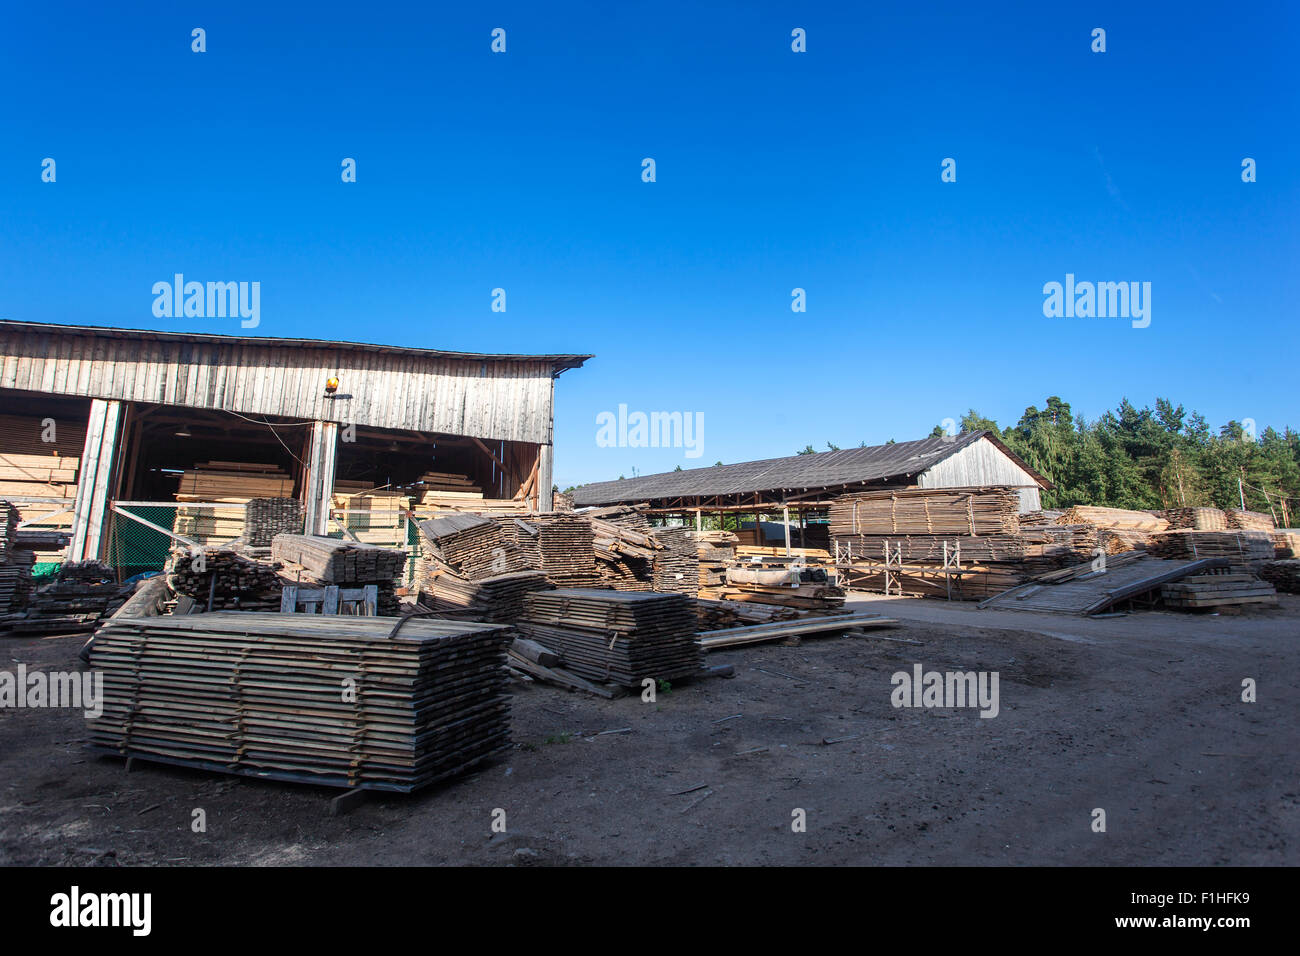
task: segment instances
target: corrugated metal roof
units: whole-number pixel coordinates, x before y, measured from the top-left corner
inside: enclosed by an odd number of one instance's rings
[[[590,506],[684,497],[702,497],[826,488],[912,477],[988,434],[979,432],[950,436],[931,437],[921,440],[710,467],[590,484],[575,489],[573,495],[575,506]]]
[[[65,335],[74,334],[108,338],[224,344],[243,344],[271,347],[288,347],[337,350],[354,350],[433,359],[460,359],[480,361],[548,362],[557,374],[569,368],[577,368],[594,355],[556,354],[535,355],[529,354],[454,352],[420,348],[340,341],[168,331],[126,329],[111,327],[53,324],[0,319],[0,330],[7,329]]]

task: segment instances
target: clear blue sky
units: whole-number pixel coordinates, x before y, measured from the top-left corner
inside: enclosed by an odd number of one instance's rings
[[[598,358],[557,382],[557,484],[790,454],[803,446],[913,439],[972,407],[1006,425],[1054,393],[1091,418],[1126,397],[1140,405],[1166,395],[1220,424],[1232,418],[1297,427],[1296,352],[1300,9],[1295,3],[762,3],[479,4],[81,3],[9,4],[0,23],[0,318],[237,333],[236,319],[154,319],[150,286],[181,271],[190,279],[261,281],[261,335],[333,338],[471,351],[594,352]],[[1042,286],[1070,272],[1089,280],[1152,282],[1152,322],[1044,317]],[[623,403],[633,410],[704,413],[704,452],[596,447],[596,415]],[[807,314],[790,312],[792,288],[807,289]],[[340,182],[342,158],[358,160],[358,182]],[[943,158],[957,159],[957,183],[939,182]],[[207,53],[191,53],[191,28],[207,30]],[[506,54],[489,51],[492,28],[507,30]],[[1241,182],[1242,158],[1258,161],[1258,183]],[[1090,52],[1092,28],[1107,30],[1107,53]],[[790,51],[792,28],[807,30],[807,53]],[[657,183],[641,182],[642,158],[657,160]],[[57,182],[41,183],[42,158],[57,160]],[[507,290],[507,313],[489,310],[494,287]]]

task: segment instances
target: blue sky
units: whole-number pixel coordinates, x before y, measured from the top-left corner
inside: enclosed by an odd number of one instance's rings
[[[11,4],[0,22],[0,318],[240,334],[237,319],[155,319],[151,285],[171,277],[262,282],[260,334],[356,340],[470,351],[593,352],[598,358],[557,382],[557,484],[790,454],[804,446],[912,439],[973,407],[1005,424],[1054,393],[1091,418],[1126,397],[1141,405],[1167,395],[1219,424],[1232,418],[1300,428],[1295,392],[1300,194],[1297,182],[1299,8],[1294,4],[969,3],[495,4],[223,4]],[[1124,318],[1044,318],[1042,285],[1070,274],[1095,281],[1150,281],[1152,325],[1136,330]],[[596,447],[596,415],[617,408],[704,414],[703,451]],[[340,182],[342,158],[357,159],[357,183]],[[207,30],[207,53],[191,53],[191,28]],[[1242,158],[1257,160],[1258,182],[1241,182]],[[940,182],[940,161],[957,160],[957,182]],[[806,289],[807,313],[790,311],[792,288]],[[41,183],[42,158],[57,160],[57,182]],[[494,27],[506,29],[507,53],[489,51]],[[807,30],[807,53],[790,51],[793,28]],[[657,182],[641,182],[642,158],[656,159]],[[1106,53],[1091,52],[1093,27],[1106,29]],[[507,291],[507,313],[490,311],[495,287]]]

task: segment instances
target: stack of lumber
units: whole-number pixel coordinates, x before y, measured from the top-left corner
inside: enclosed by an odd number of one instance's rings
[[[333,517],[356,539],[365,543],[405,549],[408,543],[406,518],[410,508],[410,498],[405,493],[392,490],[373,490],[373,482],[336,482],[332,501]]]
[[[557,587],[591,588],[600,585],[601,575],[596,563],[594,548],[594,533],[590,521],[583,517],[571,514],[544,514],[516,520],[512,523],[519,529],[515,537],[530,554],[530,566],[545,573]],[[531,561],[535,553],[536,563]]]
[[[573,496],[558,491],[554,491],[552,501],[552,510],[555,512],[573,512],[575,507]]]
[[[721,600],[697,599],[696,606],[698,630],[703,631],[797,619],[804,613],[794,608],[748,602]]]
[[[71,501],[75,500],[80,459],[75,454],[71,457],[51,453],[49,446],[38,452],[28,453],[7,452],[0,455],[0,496],[49,498]],[[9,437],[6,433],[6,448],[9,448]]]
[[[1277,605],[1276,589],[1251,573],[1210,573],[1187,576],[1176,582],[1165,584],[1161,586],[1161,599],[1166,607],[1181,609],[1197,609],[1250,604]]]
[[[1146,550],[1151,541],[1151,534],[1143,531],[1104,528],[1099,530],[1098,535],[1101,547],[1109,554],[1113,554]]]
[[[279,534],[272,539],[271,551],[272,559],[282,563],[287,568],[291,565],[300,566],[312,580],[321,585],[351,585],[391,582],[401,576],[406,560],[405,552],[328,537],[291,534]]]
[[[731,531],[702,531],[695,534],[699,564],[698,587],[712,587],[724,584],[726,568],[736,560],[738,537]]]
[[[0,564],[8,563],[11,559],[16,541],[20,516],[19,509],[6,500],[0,500]]]
[[[37,588],[31,599],[27,616],[12,627],[16,633],[33,634],[74,633],[92,630],[104,615],[111,612],[114,602],[119,596],[119,589],[112,569],[96,560],[63,564],[53,582]]]
[[[236,507],[192,506],[179,505],[176,509],[172,529],[174,533],[202,547],[217,548],[245,535],[245,508]]]
[[[1065,513],[1061,510],[1044,509],[1032,511],[1020,514],[1019,519],[1021,528],[1044,525],[1056,525],[1061,523],[1061,517]]]
[[[653,590],[654,554],[663,547],[650,533],[652,529],[642,509],[623,505],[584,510],[580,515],[590,521],[593,532],[593,545],[603,585],[617,590],[636,591]]]
[[[420,578],[418,585],[420,602],[436,610],[456,611],[467,618],[495,623],[514,623],[524,612],[526,596],[533,592],[550,589],[553,585],[544,573],[536,570],[526,570],[469,580],[444,570],[434,569]]]
[[[523,610],[524,597],[528,592],[553,587],[544,572],[530,567],[528,557],[515,541],[516,534],[527,536],[525,531],[512,526],[510,532],[499,522],[477,515],[448,515],[419,523],[424,555],[417,569],[416,583],[420,601],[436,609],[454,609],[485,621],[508,623],[518,618]]]
[[[522,635],[560,654],[567,669],[587,679],[639,688],[643,679],[666,680],[693,675],[702,669],[702,652],[696,636],[697,620],[692,600],[683,594],[635,593],[604,590],[562,589],[530,593],[525,600],[525,614],[517,626]]]
[[[845,591],[838,586],[825,582],[808,582],[795,587],[781,586],[770,586],[758,584],[728,585],[700,590],[699,597],[708,599],[767,604],[812,611],[830,611],[842,608],[845,600]]]
[[[1275,522],[1271,516],[1263,513],[1233,509],[1224,512],[1229,529],[1258,530],[1272,532],[1275,528]]]
[[[301,504],[296,498],[252,498],[246,506],[244,537],[251,547],[269,547],[277,534],[301,534],[304,526],[304,512]]]
[[[1294,529],[1280,529],[1272,533],[1272,538],[1275,550],[1275,556],[1279,559],[1300,558],[1300,530]]]
[[[1253,562],[1272,560],[1275,552],[1271,534],[1263,530],[1213,531],[1178,530],[1165,532],[1154,536],[1147,550],[1158,557],[1177,559],[1188,559],[1222,557],[1228,558],[1235,567],[1246,566]]]
[[[653,531],[653,537],[663,547],[655,552],[652,564],[653,590],[661,592],[678,592],[695,596],[699,587],[700,565],[697,546],[692,531],[685,526],[658,528]]]
[[[469,769],[509,748],[509,704],[505,658],[512,631],[488,625],[409,619],[393,634],[393,622],[376,618],[216,613],[183,617],[121,618],[101,629],[91,653],[91,666],[104,676],[104,711],[91,725],[91,747],[102,752],[216,771],[334,786],[408,792]],[[355,693],[343,693],[347,681],[355,681]]]
[[[171,591],[188,599],[201,611],[207,610],[211,601],[211,610],[252,611],[278,611],[281,603],[282,582],[277,573],[279,566],[256,561],[229,549],[208,548],[196,556],[184,551],[174,552],[167,576],[167,584]]]
[[[1300,592],[1300,560],[1293,559],[1267,561],[1258,566],[1257,574],[1262,579],[1273,585],[1277,591],[1295,594]]]
[[[182,502],[221,502],[244,503],[254,497],[288,497],[293,495],[293,479],[276,465],[217,461],[199,464],[182,474],[175,499]]]
[[[1169,530],[1191,529],[1196,530],[1227,530],[1229,527],[1225,513],[1218,508],[1206,507],[1166,509],[1154,513],[1158,516],[1169,522]]]
[[[515,534],[507,532],[502,524],[484,516],[459,514],[424,520],[418,526],[426,555],[440,566],[465,579],[472,580],[530,569],[528,560],[515,541]]]
[[[921,535],[901,536],[879,535],[836,535],[843,556],[851,546],[853,558],[883,561],[887,544],[891,556],[901,556],[904,563],[931,563],[943,565],[945,543],[950,557],[958,546],[963,561],[988,561],[1017,562],[1024,559],[1030,535],[1036,534],[1040,543],[1046,543],[1048,537],[1042,533],[1042,527],[1018,534],[982,536],[954,535]]]
[[[311,587],[339,586],[345,588],[357,588],[372,584],[377,586],[377,613],[382,616],[392,616],[400,613],[400,601],[395,592],[405,567],[406,555],[405,551],[321,536],[279,534],[272,540],[271,551],[272,559],[283,565],[281,580]]]
[[[1169,530],[1169,521],[1150,512],[1094,506],[1077,505],[1067,510],[1060,519],[1061,524],[1090,524],[1098,528],[1132,531],[1157,532]]]
[[[1015,489],[1006,485],[981,488],[936,489],[912,488],[841,495],[832,500],[829,510],[830,530],[832,534],[857,535],[956,534],[960,535],[1015,534],[1019,529],[1019,495]]]
[[[13,562],[0,565],[0,615],[12,613],[25,608],[30,601],[31,587],[31,569],[29,565]]]
[[[429,471],[420,477],[416,483],[417,487],[423,489],[424,493],[432,493],[438,495],[472,497],[483,498],[483,489],[475,483],[466,475],[454,473]]]
[[[411,488],[411,495],[417,506],[417,512],[422,515],[436,515],[445,512],[467,512],[485,515],[508,516],[524,514],[529,510],[526,499],[501,499],[484,497],[483,489],[464,475],[440,472],[428,472]]]

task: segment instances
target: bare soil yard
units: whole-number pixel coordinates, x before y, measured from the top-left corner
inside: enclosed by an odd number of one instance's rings
[[[1295,865],[1300,862],[1300,686],[1300,599],[1283,595],[1281,608],[1214,617],[1153,613],[1098,620],[988,612],[931,601],[856,601],[904,620],[904,627],[875,634],[921,645],[864,637],[812,638],[797,646],[762,645],[711,654],[710,663],[734,663],[737,676],[682,684],[646,704],[636,695],[609,702],[537,685],[519,687],[514,703],[515,750],[478,773],[411,797],[376,796],[347,816],[327,816],[332,791],[145,765],[127,775],[123,762],[86,753],[83,716],[68,710],[0,710],[0,865],[295,864],[573,865],[578,864],[872,864]],[[917,663],[929,670],[998,671],[1001,713],[982,720],[975,710],[894,709],[890,676]],[[0,640],[0,668],[75,669],[82,637]],[[1245,677],[1258,681],[1258,703],[1241,702]],[[190,832],[195,808],[206,811],[207,833]],[[1091,830],[1093,808],[1106,810],[1106,833]],[[505,810],[507,833],[492,834],[496,808]],[[806,833],[791,830],[795,810],[806,812]]]

